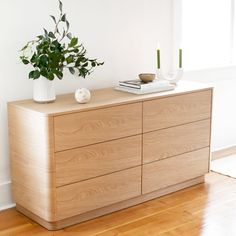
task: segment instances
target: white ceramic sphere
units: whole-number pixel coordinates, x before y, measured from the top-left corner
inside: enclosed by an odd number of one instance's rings
[[[76,90],[75,94],[75,98],[78,103],[88,103],[90,101],[91,97],[90,91],[86,88],[80,88]]]

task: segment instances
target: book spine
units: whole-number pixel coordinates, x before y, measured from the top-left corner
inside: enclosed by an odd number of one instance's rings
[[[136,89],[134,89],[126,87],[122,87],[120,86],[116,87],[116,89],[121,91],[137,94],[146,94],[150,93],[159,92],[171,90],[173,90],[175,86],[171,85],[167,86],[163,86],[162,88],[158,87],[160,88],[152,88],[140,90]]]
[[[132,88],[141,89],[141,86],[140,85],[136,85],[128,84],[123,82],[119,82],[120,87],[121,86],[128,87]]]
[[[118,85],[125,88],[136,89],[134,90],[139,90],[142,88],[138,87],[133,87],[135,86],[124,84],[126,85],[122,84],[120,84]]]

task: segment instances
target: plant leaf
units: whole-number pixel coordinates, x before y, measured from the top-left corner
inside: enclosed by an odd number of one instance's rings
[[[49,16],[53,19],[53,20],[56,25],[56,18],[52,15]]]
[[[74,57],[71,55],[69,55],[66,59],[67,64],[69,64],[73,62],[74,61]]]
[[[33,79],[34,77],[33,78],[34,72],[35,71],[31,71],[28,76],[30,78],[28,79]]]
[[[36,59],[37,58],[36,53],[34,53],[31,58],[30,61],[32,63],[34,63]]]
[[[53,79],[54,81],[54,76],[53,72],[49,72],[48,75],[48,77],[47,78],[52,81]]]
[[[88,66],[88,62],[85,63],[81,66],[86,67]]]
[[[61,21],[66,22],[66,14],[65,14],[61,17]]]
[[[42,67],[40,73],[41,75],[47,78],[48,73],[46,68],[44,67]]]
[[[66,32],[64,28],[63,29],[63,33],[62,37],[63,39],[66,35]]]
[[[68,33],[67,36],[69,39],[72,39],[72,34],[70,33]]]
[[[62,13],[63,6],[62,2],[59,0],[59,8]]]
[[[52,38],[56,38],[54,34],[52,34],[54,33],[50,31],[48,35],[48,36]]]
[[[21,50],[22,51],[24,51],[28,46],[28,44],[24,46]]]
[[[42,57],[41,55],[39,59],[40,67],[43,66],[47,66],[48,62],[48,57],[46,55],[42,55]]]
[[[51,71],[58,77],[59,80],[60,78],[60,81],[63,77],[63,73],[59,70],[56,69],[56,70]]]
[[[92,67],[95,67],[96,66],[96,62],[94,61],[91,62]]]
[[[69,70],[71,74],[75,74],[75,69],[73,67],[69,67]]]
[[[36,37],[40,39],[38,40],[42,40],[44,37],[41,35],[39,35]]]
[[[56,28],[56,34],[57,32],[60,36],[62,34],[60,33],[58,28]]]
[[[26,59],[22,59],[23,64],[27,65],[28,63],[29,65],[29,61]]]
[[[71,39],[71,41],[68,46],[71,47],[77,46],[76,45],[78,42],[78,38],[75,37]]]
[[[67,31],[67,33],[70,27],[70,25],[68,21],[66,20]]]
[[[48,35],[48,31],[44,28],[44,31],[45,35]]]
[[[38,79],[40,76],[40,72],[38,70],[34,70],[36,71],[33,71],[33,79]]]

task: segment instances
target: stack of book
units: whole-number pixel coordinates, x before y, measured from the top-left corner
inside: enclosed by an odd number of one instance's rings
[[[151,82],[146,83],[141,81],[142,80],[129,80],[125,81],[120,81],[118,86],[114,89],[126,92],[134,93],[135,94],[143,94],[159,92],[171,90],[172,90],[176,87],[174,85],[169,83],[169,81],[165,80],[155,80]]]

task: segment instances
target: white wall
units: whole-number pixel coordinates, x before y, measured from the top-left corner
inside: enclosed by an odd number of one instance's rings
[[[105,61],[105,65],[99,68],[87,79],[79,79],[72,76],[68,73],[62,81],[56,81],[57,94],[69,92],[73,92],[78,87],[98,88],[102,87],[113,86],[119,80],[132,79],[142,72],[151,72],[155,70],[155,51],[158,40],[161,44],[162,48],[162,64],[168,69],[170,64],[169,60],[171,56],[172,21],[171,17],[172,11],[172,0],[65,0],[64,7],[71,24],[71,30],[74,35],[78,35],[81,42],[83,42],[88,50],[90,57],[98,58]],[[30,40],[35,36],[42,33],[42,27],[49,28],[53,25],[48,15],[58,13],[57,0],[42,0],[38,1],[26,0],[0,0],[0,32],[1,36],[0,47],[0,149],[0,210],[11,205],[12,201],[10,195],[10,178],[8,152],[7,119],[6,102],[14,100],[28,98],[32,98],[32,81],[27,81],[27,75],[30,69],[19,63],[19,51],[26,42]]]
[[[184,79],[202,82],[212,85],[214,87],[213,100],[213,109],[212,132],[212,138],[211,142],[212,146],[212,151],[214,151],[222,149],[236,145],[236,127],[235,123],[236,119],[236,109],[234,109],[235,105],[236,95],[236,69],[235,65],[230,67],[218,68],[212,69],[208,69],[197,71],[193,71],[185,72]]]
[[[184,79],[189,80],[206,83],[211,85],[214,87],[213,106],[212,138],[211,141],[212,151],[223,149],[232,146],[236,146],[236,127],[235,123],[236,117],[236,110],[234,109],[234,105],[236,98],[235,87],[236,89],[236,66],[227,66],[229,67],[214,68],[204,69],[196,71],[185,71],[184,75]],[[173,45],[173,50],[177,51],[179,46],[179,42],[184,41],[182,34],[182,16],[181,18],[182,10],[182,0],[173,0]],[[175,68],[179,59],[173,56],[173,68]],[[185,50],[183,47],[183,66],[184,68],[185,54]],[[203,50],[200,47],[199,50]]]

